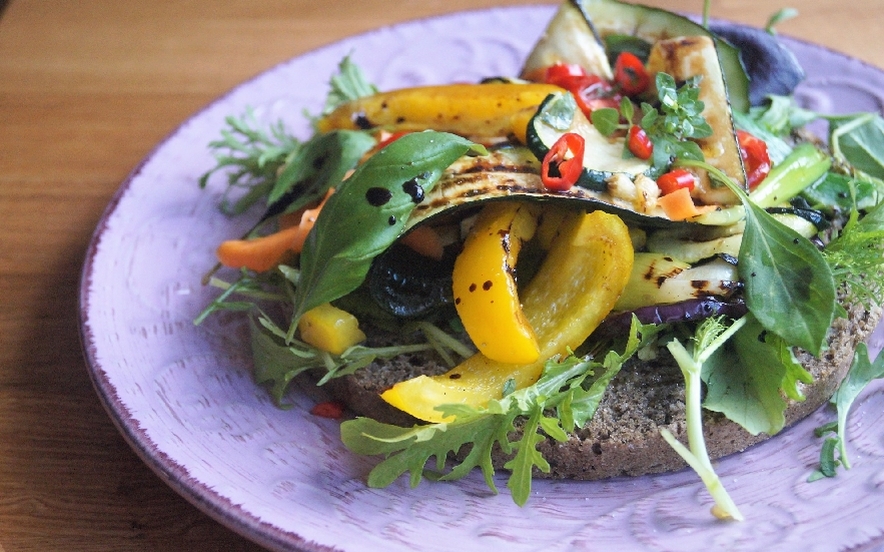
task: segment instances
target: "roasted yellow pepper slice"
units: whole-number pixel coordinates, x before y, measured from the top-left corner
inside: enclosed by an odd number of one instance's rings
[[[539,271],[522,293],[523,311],[534,330],[540,347],[540,358],[532,364],[508,364],[492,361],[479,352],[445,374],[433,377],[421,376],[396,384],[381,395],[385,401],[419,419],[431,422],[451,421],[451,417],[444,419],[437,406],[457,403],[481,408],[491,399],[500,398],[507,380],[513,380],[517,389],[537,382],[547,358],[565,354],[580,345],[611,310],[625,287],[631,273],[634,253],[627,227],[617,216],[599,211],[570,215],[563,225]]]
[[[485,137],[503,137],[514,134],[524,140],[527,124],[536,109],[550,93],[562,91],[555,85],[540,84],[488,83],[484,84],[456,84],[407,88],[384,92],[345,103],[318,121],[317,128],[321,133],[343,128],[353,130],[372,128],[382,128],[395,131],[432,129],[474,138]]]
[[[491,360],[506,363],[531,363],[538,360],[540,352],[534,331],[522,311],[515,278],[516,262],[523,243],[531,239],[537,227],[538,206],[520,202],[496,202],[486,206],[479,215],[455,263],[452,276],[455,307],[468,335],[481,353]]]

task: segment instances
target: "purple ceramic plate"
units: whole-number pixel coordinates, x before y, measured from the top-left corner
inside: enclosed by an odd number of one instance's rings
[[[884,385],[869,389],[853,408],[850,433],[853,468],[830,480],[805,483],[817,460],[820,444],[811,431],[832,415],[820,412],[768,442],[718,463],[718,472],[748,520],[741,523],[718,522],[709,514],[710,500],[694,472],[596,482],[538,481],[526,507],[515,506],[501,481],[501,495],[491,494],[478,474],[448,485],[425,482],[413,490],[402,479],[385,490],[368,489],[363,480],[376,460],[352,455],[340,444],[338,422],[309,415],[307,411],[323,394],[308,386],[292,391],[295,408],[280,411],[251,379],[245,327],[241,316],[219,316],[196,328],[192,321],[217,292],[200,285],[201,276],[215,263],[213,251],[220,240],[237,236],[251,223],[246,217],[231,221],[216,209],[224,184],[221,176],[201,191],[196,179],[214,164],[206,143],[218,137],[227,115],[241,115],[251,106],[261,122],[285,121],[300,137],[309,133],[303,111],[318,113],[337,62],[349,53],[381,89],[420,84],[472,81],[488,75],[513,75],[553,13],[549,6],[508,8],[464,13],[402,24],[345,40],[282,64],[239,87],[183,124],[137,168],[117,193],[97,229],[86,259],[81,292],[83,343],[96,389],[119,429],[148,465],[188,500],[230,528],[270,548],[279,550],[410,551],[449,550],[454,542],[462,552],[503,548],[509,551],[594,549],[639,550],[850,550],[884,547]],[[881,109],[884,72],[815,45],[788,41],[809,75],[797,96],[813,109],[834,112]],[[883,341],[880,330],[874,339],[877,350]]]

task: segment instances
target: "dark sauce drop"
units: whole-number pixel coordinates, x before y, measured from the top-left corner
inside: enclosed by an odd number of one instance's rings
[[[365,196],[369,204],[376,207],[380,207],[388,203],[392,198],[392,193],[387,189],[380,187],[372,187],[367,190]]]
[[[424,192],[423,188],[419,185],[416,179],[412,179],[402,184],[403,191],[409,195],[415,204],[421,203],[424,199]]]

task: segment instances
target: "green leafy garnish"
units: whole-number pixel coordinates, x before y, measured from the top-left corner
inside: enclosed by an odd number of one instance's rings
[[[849,297],[866,306],[880,303],[880,295],[884,287],[884,203],[881,203],[862,218],[854,211],[841,233],[823,250],[823,256],[830,266],[835,279],[839,285],[846,289]]]
[[[271,126],[268,131],[260,129],[252,110],[247,110],[242,117],[227,117],[225,120],[229,128],[221,130],[222,139],[210,142],[209,148],[216,151],[216,166],[202,175],[199,180],[200,187],[205,187],[210,177],[216,172],[223,170],[229,170],[227,175],[228,187],[221,204],[222,209],[229,214],[239,214],[267,196],[275,185],[277,174],[290,155],[300,147],[301,142],[292,136],[281,121]],[[238,190],[244,190],[241,196],[231,200],[231,195]]]
[[[774,435],[784,427],[787,403],[784,396],[799,401],[804,399],[796,382],[810,383],[813,378],[796,359],[792,350],[781,337],[765,330],[751,314],[743,318],[743,324],[730,340],[709,356],[702,374],[707,390],[703,405],[706,409],[721,413],[754,435],[762,433]]]
[[[255,368],[255,379],[257,383],[267,385],[273,398],[277,405],[283,405],[284,396],[292,380],[302,373],[309,371],[319,371],[324,374],[319,379],[316,385],[322,385],[331,379],[351,374],[357,370],[379,359],[386,359],[405,354],[430,350],[435,347],[427,342],[420,342],[383,347],[370,347],[358,345],[349,348],[339,355],[332,354],[295,339],[287,341],[286,333],[263,313],[250,318],[251,349]]]
[[[699,145],[694,140],[707,137],[712,134],[712,129],[703,116],[704,103],[699,98],[699,78],[690,79],[677,88],[674,77],[660,71],[655,78],[658,93],[659,107],[643,102],[640,106],[642,113],[640,125],[647,133],[653,144],[652,162],[655,169],[664,170],[676,159],[703,161],[704,157]],[[593,111],[591,121],[601,134],[609,136],[627,126],[619,124],[621,119],[631,121],[633,117],[633,106],[629,98],[624,98],[619,109],[604,108]]]
[[[819,250],[809,240],[783,224],[752,202],[746,192],[719,170],[706,164],[679,158],[676,164],[680,166],[691,166],[705,169],[713,178],[726,185],[739,197],[746,211],[746,224],[739,254],[739,273],[744,285],[744,294],[748,308],[765,329],[782,337],[789,344],[801,347],[818,356],[836,311],[836,290],[832,272]]]
[[[835,431],[835,437],[828,437],[824,442],[820,457],[820,468],[810,476],[810,481],[825,477],[835,477],[837,465],[842,465],[847,469],[851,468],[846,447],[847,418],[852,404],[863,390],[874,380],[884,378],[884,355],[879,353],[874,362],[870,361],[866,344],[861,342],[856,349],[853,362],[846,377],[830,401],[835,406],[837,413],[837,422],[825,425],[817,430],[817,435],[821,437]],[[834,457],[837,451],[838,458]]]
[[[787,7],[779,10],[770,16],[765,26],[765,31],[772,35],[776,34],[775,26],[787,20],[794,18],[798,16],[798,11],[794,8]]]
[[[339,298],[356,289],[363,281],[374,258],[388,248],[403,231],[409,215],[425,194],[432,190],[446,168],[459,158],[471,152],[484,153],[484,148],[456,135],[432,131],[409,133],[378,152],[361,165],[327,202],[305,242],[300,260],[300,277],[293,301],[294,305],[292,321],[288,336],[290,340],[303,313],[316,306]]]
[[[368,477],[368,484],[373,487],[386,487],[406,472],[410,472],[410,484],[415,487],[425,475],[437,480],[452,480],[464,477],[475,467],[481,469],[488,487],[495,491],[492,449],[498,445],[504,453],[514,455],[504,466],[511,472],[507,485],[515,502],[522,506],[530,495],[532,470],[548,471],[550,467],[535,448],[543,438],[541,432],[557,440],[567,439],[566,433],[582,425],[593,415],[608,384],[629,358],[656,333],[656,328],[642,326],[634,321],[622,355],[611,350],[601,363],[585,358],[570,356],[560,361],[553,359],[548,362],[540,379],[534,385],[514,391],[480,409],[457,405],[444,405],[438,408],[446,415],[456,415],[455,421],[404,428],[381,423],[367,418],[360,418],[342,423],[341,432],[343,443],[356,453],[368,455],[385,455],[385,459],[373,468]],[[443,471],[450,453],[458,453],[465,446],[471,446],[466,457],[447,471]],[[510,441],[516,420],[521,418],[524,422],[518,440]],[[425,469],[431,458],[437,459],[435,473]],[[591,379],[597,371],[601,375]]]
[[[674,339],[667,344],[667,348],[671,353],[678,364],[685,379],[685,400],[687,431],[689,448],[684,447],[666,428],[661,428],[661,435],[700,477],[715,502],[713,513],[716,517],[742,520],[743,516],[727,492],[714,470],[706,448],[702,425],[701,376],[704,370],[704,363],[735,333],[741,328],[744,319],[739,320],[726,329],[721,323],[721,317],[706,319],[696,330],[690,351],[679,341]]]
[[[364,97],[370,96],[378,92],[378,88],[368,81],[361,69],[346,55],[339,64],[338,71],[330,80],[330,90],[322,114],[328,114],[341,104]]]

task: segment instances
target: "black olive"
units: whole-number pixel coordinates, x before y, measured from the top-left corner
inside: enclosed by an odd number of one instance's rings
[[[385,311],[402,318],[412,318],[423,317],[437,310],[453,304],[451,277],[455,255],[450,253],[438,261],[420,254],[406,246],[395,244],[375,259],[369,271],[366,281],[369,293],[373,300]]]
[[[761,29],[725,23],[711,23],[710,30],[729,42],[740,50],[740,58],[750,79],[749,97],[751,105],[757,106],[764,103],[768,95],[791,95],[795,88],[805,77],[805,72],[791,51],[775,36]]]

